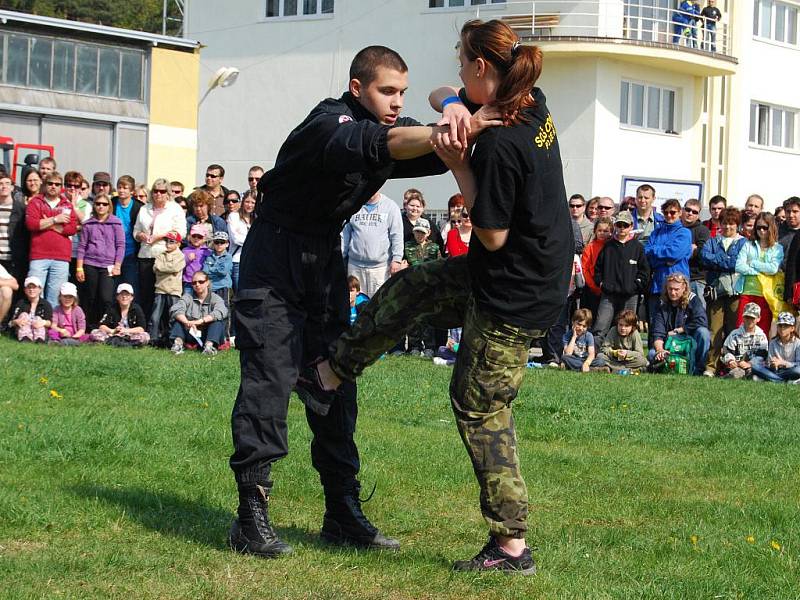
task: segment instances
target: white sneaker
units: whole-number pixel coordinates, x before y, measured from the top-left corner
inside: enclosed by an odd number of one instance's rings
[[[183,342],[180,338],[176,338],[173,343],[171,348],[171,352],[176,355],[181,355],[184,351],[184,346]]]
[[[762,381],[762,378],[756,375],[753,375],[752,378],[753,381]]]
[[[216,348],[214,346],[212,342],[206,342],[203,349],[202,354],[208,356],[215,356],[218,352]]]
[[[433,364],[436,365],[441,366],[445,366],[448,364],[446,359],[439,357],[434,357],[433,360]]]
[[[713,371],[709,370],[705,370],[703,374],[703,376],[711,378],[715,377],[715,373]]]

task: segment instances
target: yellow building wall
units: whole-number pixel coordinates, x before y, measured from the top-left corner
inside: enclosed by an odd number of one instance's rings
[[[192,52],[153,47],[151,57],[150,90],[150,123],[148,139],[148,161],[147,176],[149,186],[158,178],[181,181],[190,190],[195,184],[197,153],[197,124],[199,93],[199,50]]]

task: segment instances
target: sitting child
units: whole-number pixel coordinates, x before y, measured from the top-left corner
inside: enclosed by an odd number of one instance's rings
[[[350,303],[350,325],[352,326],[356,319],[360,311],[363,304],[369,301],[369,297],[365,294],[361,292],[360,281],[356,276],[350,275],[347,279]]]
[[[754,363],[751,367],[753,378],[773,382],[791,382],[798,383],[800,379],[800,344],[795,327],[796,323],[795,317],[790,312],[780,312],[777,321],[777,334],[770,342],[768,348],[768,356],[765,363]]]
[[[49,337],[51,342],[63,345],[76,345],[89,340],[90,336],[86,332],[86,316],[78,304],[78,298],[77,287],[72,282],[66,282],[60,287],[59,304],[53,311],[52,324],[49,330]]]
[[[751,376],[753,361],[759,361],[766,355],[768,344],[767,336],[757,324],[761,314],[761,310],[757,303],[747,303],[743,311],[743,322],[741,326],[730,333],[723,344],[723,356],[721,360],[722,366],[720,370],[723,375],[728,378],[740,379]]]
[[[101,342],[115,346],[137,347],[147,345],[149,341],[149,334],[145,331],[146,320],[144,312],[140,306],[134,302],[134,289],[129,283],[122,283],[117,286],[116,295],[116,302],[112,302],[103,316],[98,328],[91,332],[92,341]]]
[[[603,368],[603,363],[596,358],[596,354],[593,335],[589,330],[592,323],[592,314],[590,310],[583,308],[576,310],[573,314],[571,328],[564,334],[564,350],[562,356],[562,367],[570,370],[588,372],[593,369],[598,370]]]
[[[445,345],[439,347],[434,358],[434,364],[441,365],[451,365],[455,364],[456,357],[461,336],[462,330],[461,328],[448,329],[448,338]]]
[[[638,329],[638,317],[633,310],[625,309],[616,316],[616,327],[610,330],[603,341],[598,359],[612,372],[618,372],[624,370],[635,372],[646,368],[648,364],[643,352],[643,347]]]
[[[28,276],[24,282],[24,296],[16,304],[8,325],[16,330],[17,339],[21,341],[45,343],[46,339],[46,333],[52,322],[52,308],[48,301],[41,297],[42,287],[41,280],[35,276]]]

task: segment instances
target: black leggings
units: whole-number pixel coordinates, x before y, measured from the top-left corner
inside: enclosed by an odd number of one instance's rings
[[[84,265],[85,281],[83,285],[83,300],[87,321],[87,331],[97,327],[105,311],[112,301],[114,294],[114,280],[107,268],[88,265]]]
[[[155,274],[153,269],[155,260],[154,258],[138,258],[139,295],[137,302],[146,315],[150,315],[152,311],[155,293]]]

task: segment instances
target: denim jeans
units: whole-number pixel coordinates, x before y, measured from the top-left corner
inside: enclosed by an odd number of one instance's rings
[[[594,331],[596,348],[598,348],[607,334],[614,324],[614,320],[616,315],[623,310],[629,310],[636,311],[638,300],[638,295],[610,294],[603,293],[601,297],[596,316]]]
[[[213,321],[200,330],[202,340],[204,344],[210,341],[217,347],[223,342],[225,334],[225,329],[223,321]],[[171,341],[177,338],[187,341],[192,342],[196,341],[194,337],[190,335],[189,330],[178,321],[174,321],[169,335]]]
[[[765,366],[763,361],[753,361],[751,369],[753,375],[757,376],[766,381],[780,383],[794,381],[800,379],[800,367],[793,367],[774,371]]]
[[[131,254],[124,257],[123,261],[121,264],[121,272],[119,276],[115,277],[115,287],[121,283],[128,283],[134,288],[134,296],[138,298],[139,292],[138,261],[136,254]]]
[[[37,259],[30,261],[28,276],[35,276],[40,279],[44,288],[44,298],[54,307],[58,306],[58,299],[61,285],[68,281],[69,271],[69,262],[60,260],[48,259]]]

